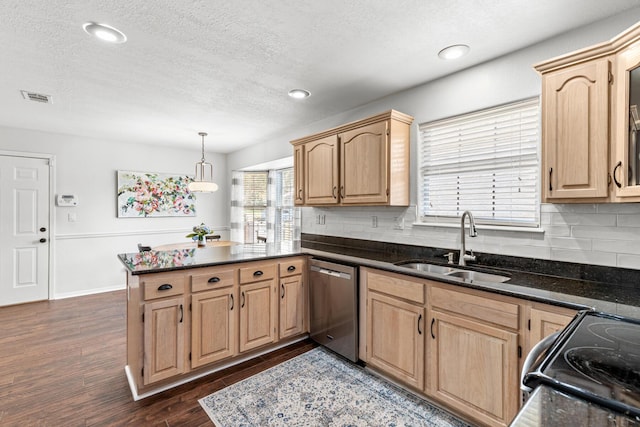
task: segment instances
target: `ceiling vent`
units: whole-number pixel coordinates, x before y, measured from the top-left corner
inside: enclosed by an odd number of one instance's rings
[[[48,104],[52,103],[52,96],[38,93],[29,91],[22,90],[21,92],[24,99],[26,100],[43,103],[48,103]]]

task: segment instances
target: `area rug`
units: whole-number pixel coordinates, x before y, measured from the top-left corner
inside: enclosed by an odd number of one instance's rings
[[[260,426],[416,426],[461,427],[468,426],[444,411],[340,358],[324,348],[319,347],[199,400],[200,404],[217,427]]]

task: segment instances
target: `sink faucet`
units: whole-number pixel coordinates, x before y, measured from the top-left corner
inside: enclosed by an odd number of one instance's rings
[[[459,265],[464,266],[466,265],[466,261],[475,261],[476,257],[474,256],[472,250],[470,255],[466,254],[465,241],[465,232],[464,234],[465,217],[468,216],[469,218],[469,237],[476,237],[477,235],[474,218],[471,212],[467,210],[468,211],[464,211],[461,217],[461,246],[459,258]]]

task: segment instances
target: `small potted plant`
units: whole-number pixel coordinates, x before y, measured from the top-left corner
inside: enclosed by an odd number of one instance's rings
[[[193,227],[193,232],[186,235],[187,238],[191,238],[195,241],[197,241],[198,246],[205,246],[206,244],[205,240],[205,236],[212,233],[211,229],[203,223],[199,225]]]

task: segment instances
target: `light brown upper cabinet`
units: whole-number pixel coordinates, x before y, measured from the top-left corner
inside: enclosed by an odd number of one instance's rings
[[[630,41],[617,55],[616,73],[614,77],[615,97],[614,113],[612,123],[612,133],[615,144],[615,150],[612,162],[616,201],[640,201],[640,140],[640,118],[639,114],[640,98],[640,27],[636,26],[628,36]]]
[[[298,193],[302,189],[302,195],[296,194],[296,204],[313,206],[320,205],[374,205],[407,206],[409,202],[409,175],[410,127],[413,117],[393,110],[290,142],[294,147],[294,165],[296,181],[295,188]],[[304,158],[301,163],[299,157]]]
[[[574,202],[640,202],[640,146],[636,143],[640,121],[637,108],[640,101],[640,22],[609,41],[537,64],[535,68],[542,76],[542,179],[543,201],[567,203]]]
[[[302,175],[304,180],[305,198],[305,204],[313,205],[320,204],[334,204],[338,203],[338,179],[339,175],[338,170],[338,140],[337,135],[331,135],[308,143],[303,146],[304,152],[304,170]],[[297,171],[294,171],[295,175],[298,175]]]
[[[609,104],[609,60],[605,58],[574,66],[543,76],[543,139],[545,143],[543,147],[544,164],[543,175],[544,189],[547,200],[574,198],[608,197],[607,178],[608,163],[607,158],[609,134],[608,130]]]
[[[294,192],[295,190],[294,199],[294,205],[303,205],[304,203],[304,146],[295,146],[294,149]]]

